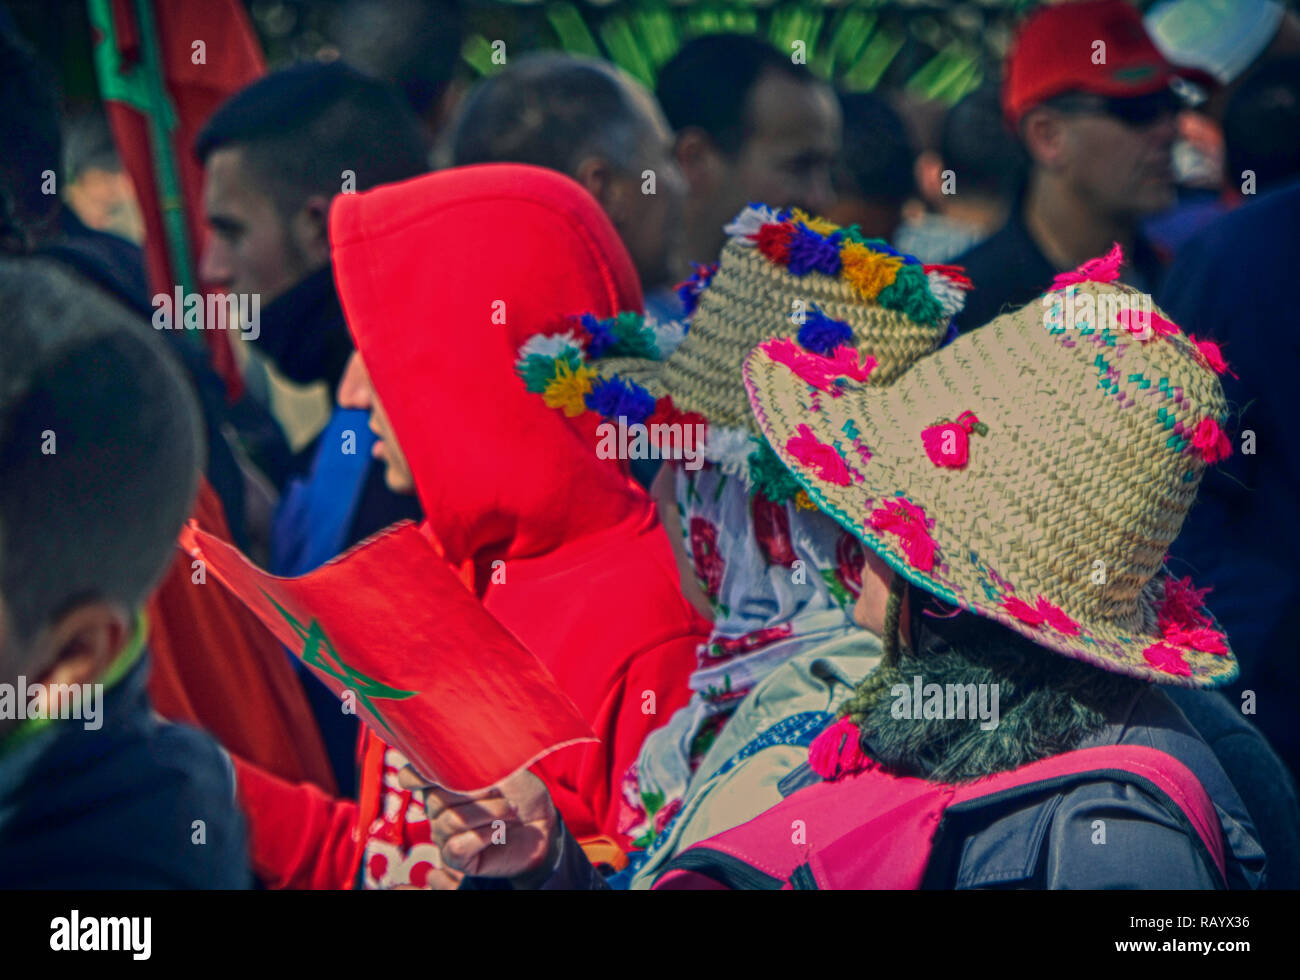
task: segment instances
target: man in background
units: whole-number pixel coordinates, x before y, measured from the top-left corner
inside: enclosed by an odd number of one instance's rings
[[[680,258],[684,183],[671,154],[672,135],[654,96],[632,78],[609,63],[565,54],[546,53],[523,56],[496,75],[482,81],[466,96],[450,135],[450,164],[456,166],[485,163],[524,163],[555,170],[574,178],[597,200],[616,228],[635,265],[645,293],[672,286],[684,273]]]
[[[675,157],[688,185],[685,209],[684,256],[693,263],[715,263],[725,240],[723,228],[749,202],[761,202],[778,209],[795,205],[812,214],[826,214],[834,200],[832,178],[841,147],[841,110],[834,91],[791,56],[752,36],[714,33],[688,41],[660,70],[655,92],[675,134]],[[675,296],[648,296],[648,309],[674,304]]]
[[[1031,158],[1026,186],[1003,228],[955,261],[965,267],[975,286],[956,322],[963,332],[984,325],[1005,308],[1026,303],[1048,288],[1054,276],[1104,254],[1118,241],[1127,257],[1121,278],[1145,293],[1157,290],[1163,266],[1140,230],[1142,221],[1175,203],[1171,152],[1176,134],[1175,117],[1183,104],[1170,88],[1178,73],[1146,37],[1138,11],[1124,0],[1086,0],[1036,9],[1024,22],[1007,57],[1002,96],[1003,114]]]

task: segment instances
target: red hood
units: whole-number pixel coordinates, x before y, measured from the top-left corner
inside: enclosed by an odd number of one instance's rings
[[[528,392],[513,370],[518,348],[531,335],[556,327],[561,317],[590,311],[602,317],[643,307],[635,270],[614,228],[593,198],[568,177],[536,167],[495,164],[452,169],[336,199],[329,218],[334,273],[349,327],[410,466],[430,529],[454,564],[538,556],[609,527],[650,507],[648,499],[621,468],[595,457],[592,412],[571,421]]]

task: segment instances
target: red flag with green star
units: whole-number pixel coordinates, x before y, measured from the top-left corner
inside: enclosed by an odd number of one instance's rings
[[[558,687],[546,667],[483,608],[417,528],[408,521],[392,527],[303,578],[281,579],[260,570],[234,547],[190,523],[181,533],[180,544],[196,561],[194,575],[210,575],[235,594],[341,698],[341,710],[353,709],[379,737],[399,750],[429,779],[456,792],[482,790],[565,745],[597,740],[571,700]]]

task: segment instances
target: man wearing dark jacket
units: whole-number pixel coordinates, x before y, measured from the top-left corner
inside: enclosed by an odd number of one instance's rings
[[[241,888],[249,883],[243,824],[234,801],[230,762],[207,735],[157,719],[145,694],[147,624],[139,610],[173,554],[175,536],[192,504],[201,454],[197,410],[181,372],[146,328],[87,284],[44,260],[0,260],[0,347],[6,355],[0,362],[0,888]]]
[[[1055,275],[1105,253],[1118,241],[1128,259],[1124,280],[1145,293],[1157,290],[1162,266],[1150,244],[1138,233],[1141,220],[1174,204],[1171,150],[1176,134],[1175,114],[1181,104],[1169,87],[1176,73],[1144,33],[1139,13],[1123,0],[1088,0],[1038,9],[1023,25],[1007,58],[1002,99],[1004,115],[1032,160],[1027,181],[1002,229],[953,261],[964,266],[975,287],[956,320],[962,332],[987,324],[1002,310],[1028,302],[1049,287]]]

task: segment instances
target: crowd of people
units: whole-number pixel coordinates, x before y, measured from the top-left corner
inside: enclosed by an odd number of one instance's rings
[[[605,60],[552,52],[519,54],[471,87],[384,72],[361,54],[272,70],[216,107],[191,149],[203,169],[207,238],[197,270],[207,289],[260,300],[239,392],[219,378],[206,347],[158,326],[141,251],[80,177],[119,170],[104,126],[63,121],[47,72],[8,24],[0,37],[0,689],[0,885],[12,888],[1300,888],[1300,695],[1287,616],[1300,598],[1300,448],[1290,439],[1284,398],[1300,352],[1289,330],[1289,278],[1300,257],[1300,17],[1275,0],[1165,0],[1143,13],[1125,0],[1079,0],[1032,9],[1018,25],[1000,74],[936,115],[905,93],[842,93],[800,59],[754,36],[712,33],[685,41],[648,88]],[[484,789],[447,788],[408,751],[458,740],[455,725],[410,733],[366,722],[176,541],[187,524],[232,543],[278,577],[309,576],[408,519],[483,609],[537,658],[596,738],[558,748]],[[330,393],[315,430],[298,440],[270,392],[286,382]],[[404,604],[432,599],[417,580],[401,598],[365,600],[366,629],[402,633]],[[66,150],[78,195],[41,192]],[[82,722],[55,714],[57,689],[81,691]],[[404,689],[401,662],[382,681]]]

